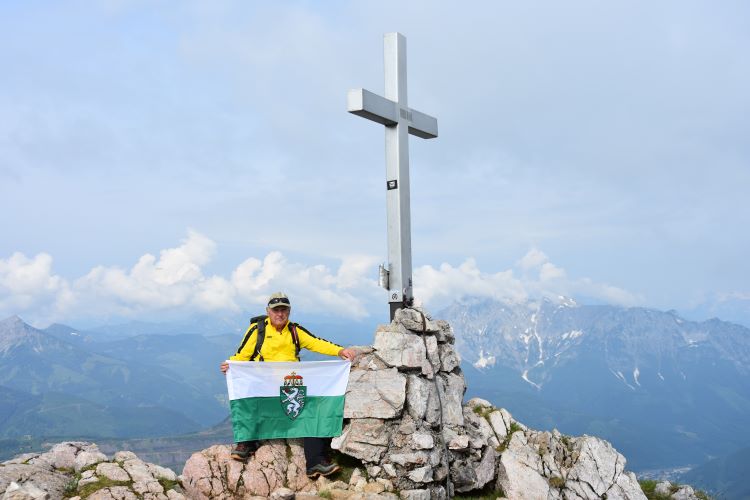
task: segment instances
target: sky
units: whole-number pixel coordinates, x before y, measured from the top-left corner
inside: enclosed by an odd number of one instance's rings
[[[750,184],[750,6],[745,2],[672,1],[468,2],[399,1],[307,2],[108,0],[52,2],[4,0],[0,12],[0,317],[16,314],[39,327],[54,322],[85,324],[258,312],[273,291],[287,290],[297,311],[359,321],[387,316],[387,293],[377,286],[377,265],[386,259],[384,143],[382,126],[345,112],[347,90],[360,87],[383,94],[383,33],[398,31],[407,37],[409,106],[438,118],[438,139],[409,138],[415,298],[431,312],[470,295],[515,301],[564,295],[582,302],[671,309],[698,320],[714,316],[750,325],[750,212],[747,199]]]

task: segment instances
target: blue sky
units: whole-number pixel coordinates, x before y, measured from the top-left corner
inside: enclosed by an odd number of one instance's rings
[[[397,30],[407,37],[410,106],[439,118],[440,137],[432,140],[410,139],[414,259],[416,295],[431,311],[467,294],[517,300],[545,295],[571,295],[582,301],[673,309],[698,318],[716,315],[750,324],[750,212],[746,202],[750,178],[750,9],[745,2],[474,2],[457,9],[451,2],[186,2],[112,0],[79,2],[4,1],[0,10],[0,315],[18,314],[37,325],[176,317],[202,312],[218,315],[257,310],[275,289],[289,290],[299,310],[359,319],[385,315],[386,295],[376,284],[377,265],[386,256],[383,133],[380,126],[345,112],[347,89],[359,87],[383,93],[382,35]]]

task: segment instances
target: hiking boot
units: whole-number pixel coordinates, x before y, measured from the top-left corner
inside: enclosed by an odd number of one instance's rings
[[[238,461],[245,462],[254,454],[255,448],[251,442],[238,442],[234,447],[231,453],[231,458]]]
[[[319,476],[327,476],[332,474],[340,470],[340,466],[334,463],[328,461],[324,461],[320,463],[308,468],[306,472],[309,478],[314,479]]]

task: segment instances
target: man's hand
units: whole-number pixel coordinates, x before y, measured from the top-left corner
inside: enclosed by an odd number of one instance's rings
[[[229,365],[228,362],[225,361],[221,363],[220,368],[221,372],[225,374],[228,370],[229,369]]]
[[[338,356],[343,359],[345,359],[351,362],[353,362],[356,358],[358,354],[356,350],[351,348],[344,348],[339,351]]]

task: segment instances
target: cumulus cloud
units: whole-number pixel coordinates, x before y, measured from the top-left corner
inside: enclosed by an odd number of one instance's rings
[[[241,262],[226,276],[206,274],[205,269],[216,253],[216,244],[205,236],[191,229],[180,245],[140,257],[131,268],[98,266],[71,283],[52,271],[52,256],[43,252],[31,259],[18,252],[0,262],[0,312],[7,314],[31,313],[37,321],[85,318],[137,318],[156,314],[187,315],[194,312],[219,313],[261,309],[271,292],[283,290],[290,294],[293,304],[299,310],[361,319],[385,303],[386,293],[377,286],[375,269],[378,260],[374,256],[362,255],[343,256],[336,268],[321,264],[312,265],[291,261],[281,252],[273,251],[261,258],[251,257]],[[497,272],[483,272],[472,257],[457,266],[445,263],[437,267],[428,265],[415,268],[415,293],[419,302],[434,310],[462,297],[484,297],[516,303],[531,299],[562,296],[583,297],[621,305],[632,305],[642,302],[641,298],[617,287],[586,278],[570,279],[563,268],[552,263],[547,255],[539,249],[533,248],[510,269]]]
[[[0,313],[7,315],[25,312],[34,309],[38,315],[47,317],[52,316],[66,309],[74,299],[67,282],[61,277],[52,273],[52,257],[46,253],[40,253],[31,259],[21,253],[16,252],[7,259],[0,259]]]
[[[457,267],[444,263],[437,269],[429,265],[420,267],[415,270],[415,295],[433,310],[466,297],[485,297],[505,302],[514,303],[546,297],[556,299],[561,296],[568,297],[583,297],[617,305],[631,306],[643,303],[643,298],[618,287],[593,281],[589,278],[569,279],[566,270],[549,261],[549,257],[538,249],[532,248],[516,263],[515,268],[495,273],[486,273],[481,271],[474,260],[469,258]]]

